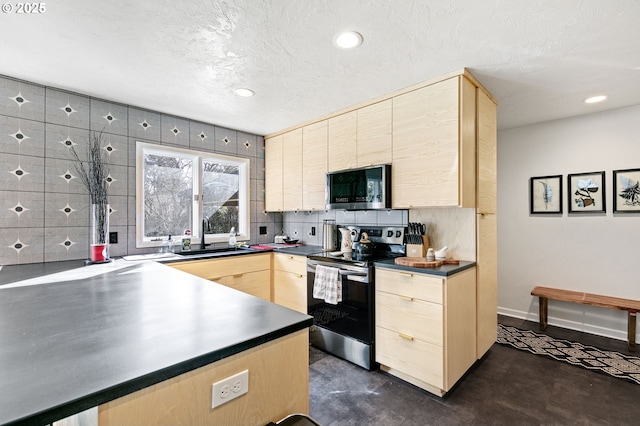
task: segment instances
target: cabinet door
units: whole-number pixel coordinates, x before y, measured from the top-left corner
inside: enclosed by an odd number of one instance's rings
[[[303,127],[303,174],[302,205],[304,210],[325,210],[325,194],[327,163],[328,122],[326,120]]]
[[[444,389],[444,358],[442,346],[432,344],[380,327],[376,327],[376,361],[390,368],[391,375],[394,370],[409,376],[438,389]]]
[[[279,270],[299,274],[306,274],[306,256],[284,254],[286,253],[274,253],[273,264],[274,270]]]
[[[439,276],[430,275],[405,271],[376,268],[376,286],[377,290],[395,294],[405,297],[414,298],[434,303],[443,304],[444,300],[444,279]]]
[[[307,284],[306,273],[302,274],[291,272],[278,270],[274,270],[274,296],[273,301],[275,303],[306,314],[307,312]]]
[[[268,211],[283,211],[283,136],[279,135],[265,140],[265,209]]]
[[[258,297],[271,302],[270,270],[264,270],[262,271],[257,271],[244,273],[240,273],[223,277],[220,281],[220,283],[235,289],[254,296]]]
[[[455,77],[393,98],[393,132],[392,203],[394,208],[407,208],[425,206],[459,206],[459,158],[458,153],[459,131],[459,78]]]
[[[270,253],[253,254],[214,259],[206,259],[191,261],[178,262],[167,264],[172,267],[199,277],[214,281],[222,280],[222,277],[257,271],[270,270],[271,264]]]
[[[376,325],[392,331],[440,346],[444,345],[443,305],[435,303],[426,302],[419,299],[384,292],[376,291],[376,312]]]
[[[497,132],[496,105],[484,92],[478,89],[478,108],[477,112],[478,126],[478,163],[477,167],[478,171],[478,183],[477,187],[478,195],[478,211],[486,213],[496,213],[497,165],[497,153],[496,146]]]
[[[364,167],[372,165],[385,164],[390,164],[392,161],[392,100],[390,99],[361,108],[357,110],[357,167]]]
[[[302,127],[283,134],[283,209],[286,211],[293,211],[302,209],[302,173],[303,169],[302,132]]]
[[[332,118],[328,120],[328,167],[329,171],[343,170],[348,169],[355,168],[356,164],[356,111],[352,111]]]
[[[483,92],[478,89],[478,204],[476,224],[477,228],[477,260],[478,264],[477,273],[477,358],[481,358],[496,340],[497,314],[497,266],[496,187],[496,104]]]

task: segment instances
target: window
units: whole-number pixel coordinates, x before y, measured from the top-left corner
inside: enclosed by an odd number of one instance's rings
[[[137,142],[136,149],[136,183],[137,215],[136,219],[137,247],[157,246],[170,235],[175,236],[182,236],[186,233],[191,234],[193,244],[199,243],[204,235],[206,244],[227,241],[231,228],[235,228],[239,240],[249,240],[249,160],[241,158]]]

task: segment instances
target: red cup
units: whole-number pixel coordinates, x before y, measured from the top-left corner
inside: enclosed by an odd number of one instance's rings
[[[96,245],[91,245],[91,259],[89,259],[93,262],[102,262],[106,261],[107,253],[107,245],[105,244],[100,244]]]

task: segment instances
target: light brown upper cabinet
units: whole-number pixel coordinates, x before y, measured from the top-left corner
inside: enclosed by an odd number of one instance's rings
[[[361,108],[357,110],[357,158],[356,167],[362,167],[383,164],[391,164],[392,160],[392,100],[389,99]]]
[[[350,169],[356,167],[356,153],[357,115],[355,110],[350,112],[333,117],[328,120],[328,170],[332,171]]]
[[[478,91],[478,183],[478,211],[481,213],[496,213],[497,169],[497,151],[496,142],[497,128],[496,105],[488,96],[481,91]]]
[[[475,146],[476,120],[475,111],[476,95],[475,86],[462,76],[457,76],[393,97],[393,131],[392,204],[394,208],[406,208],[448,206],[475,207],[475,181],[476,167]]]
[[[283,145],[283,207],[284,211],[296,211],[302,209],[302,187],[303,161],[302,128],[298,128],[284,134]]]
[[[265,207],[266,211],[283,211],[283,142],[284,138],[282,134],[265,140]]]
[[[307,211],[320,210],[325,210],[325,176],[327,169],[328,121],[324,120],[303,127],[303,152],[302,159],[303,169],[302,180],[303,184],[302,189],[302,208]]]
[[[482,91],[478,90],[477,105],[478,127],[478,173],[477,192],[478,202],[476,219],[477,276],[477,358],[482,357],[497,339],[497,229],[496,204],[496,178],[497,156],[496,151],[497,133],[496,106],[493,100]]]

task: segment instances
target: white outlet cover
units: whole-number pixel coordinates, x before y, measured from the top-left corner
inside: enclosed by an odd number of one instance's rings
[[[248,392],[248,369],[241,372],[221,380],[212,384],[212,409],[230,401]]]

